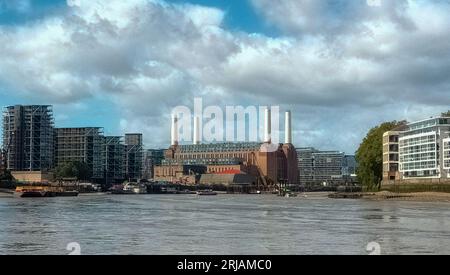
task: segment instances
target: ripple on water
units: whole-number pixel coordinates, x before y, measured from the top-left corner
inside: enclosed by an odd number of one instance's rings
[[[359,200],[333,200],[321,198],[287,199],[274,196],[257,196],[221,195],[214,197],[205,197],[177,195],[157,196],[83,196],[68,199],[56,198],[36,200],[0,199],[0,254],[65,254],[68,242],[79,242],[85,254],[366,254],[366,247],[369,242],[378,241],[384,254],[450,254],[450,209],[440,204],[428,204],[409,202],[374,202]]]

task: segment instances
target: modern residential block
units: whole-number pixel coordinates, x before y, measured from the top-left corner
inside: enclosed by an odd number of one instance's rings
[[[82,162],[86,163],[90,170],[91,174],[91,178],[93,181],[101,183],[104,176],[104,172],[105,166],[103,157],[104,143],[103,128],[97,127],[88,127],[84,128],[55,128],[55,161],[56,167],[65,163],[72,162]]]
[[[399,151],[399,139],[400,131],[389,131],[383,134],[383,180],[397,180],[401,179],[399,168],[400,164]]]
[[[154,179],[155,175],[155,167],[161,165],[164,158],[164,149],[149,149],[144,151],[143,169],[142,176],[143,179],[150,180]]]
[[[9,171],[49,171],[53,166],[54,142],[54,122],[52,106],[44,105],[18,105],[5,108],[3,114],[3,144],[5,152],[5,163]]]
[[[399,132],[399,159],[401,176],[403,180],[424,178],[445,179],[450,178],[449,155],[450,127],[450,118],[446,117],[437,117],[407,124],[406,130]]]
[[[123,142],[123,137],[119,136],[105,136],[103,144],[104,144],[103,154],[104,170],[104,177],[106,185],[120,184],[124,181],[125,177],[125,146]]]
[[[334,186],[349,183],[354,183],[356,180],[356,171],[357,165],[355,156],[347,155],[343,152],[335,151],[322,151],[309,147],[307,148],[297,148],[298,160],[299,182],[302,186],[309,187],[326,185],[327,186]]]
[[[139,133],[131,133],[129,134],[125,134],[125,178],[130,181],[136,181],[142,179],[143,159],[144,155],[143,154],[143,135]]]

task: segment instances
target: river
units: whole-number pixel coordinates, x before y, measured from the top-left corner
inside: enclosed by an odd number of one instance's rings
[[[307,198],[284,198],[268,195],[223,195],[207,197],[199,197],[195,195],[147,195],[125,196],[103,195],[87,195],[71,198],[23,199],[0,196],[0,254],[70,254],[66,247],[70,243],[78,243],[81,254],[227,254],[249,255],[255,254],[368,254],[367,245],[375,242],[379,247],[381,254],[450,254],[450,203],[435,203],[352,200],[333,200],[323,196],[311,195]]]

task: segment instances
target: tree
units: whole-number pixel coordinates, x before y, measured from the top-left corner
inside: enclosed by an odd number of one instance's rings
[[[4,149],[0,150],[0,160],[2,169],[0,169],[0,181],[13,181],[14,179],[11,173],[12,172],[7,169],[8,164],[7,161],[7,150]]]
[[[443,112],[442,115],[444,117],[450,117],[450,110],[446,112]]]
[[[57,178],[76,178],[79,180],[88,180],[92,177],[89,166],[84,162],[67,162],[57,167],[56,170],[55,174]]]
[[[0,181],[13,181],[14,179],[10,171],[5,169],[5,170],[0,173]]]
[[[364,139],[356,153],[356,157],[358,164],[357,175],[361,184],[370,190],[376,189],[379,190],[382,181],[383,159],[383,134],[405,123],[406,122],[398,122],[394,121],[392,122],[386,122],[376,127],[372,128]]]

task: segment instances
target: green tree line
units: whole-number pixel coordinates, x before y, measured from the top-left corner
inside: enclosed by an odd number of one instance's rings
[[[58,166],[55,170],[55,174],[56,178],[60,179],[63,178],[75,178],[78,180],[90,180],[92,176],[91,174],[91,170],[87,164],[83,162],[68,162]]]

